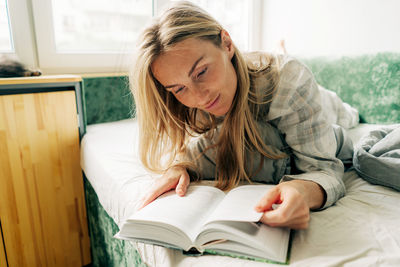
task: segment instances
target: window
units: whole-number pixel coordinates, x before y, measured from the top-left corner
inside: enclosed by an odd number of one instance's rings
[[[87,0],[83,1],[75,0],[33,0],[32,2],[36,41],[40,68],[46,73],[55,73],[72,72],[76,73],[89,72],[123,72],[127,70],[129,65],[133,48],[141,27],[151,19],[152,13],[152,1],[146,0]]]
[[[202,8],[211,14],[230,34],[237,47],[241,50],[245,51],[260,50],[260,43],[261,39],[259,34],[261,22],[261,9],[262,0],[247,0],[243,1],[221,0],[189,0]],[[171,0],[175,2],[180,0]],[[163,0],[167,2],[169,1]]]
[[[242,50],[248,50],[248,40],[249,26],[248,28],[249,8],[248,1],[241,1],[221,0],[217,1],[213,0],[191,0],[191,1],[209,12],[218,22],[222,24],[225,29],[230,33],[231,37],[237,46]],[[222,9],[225,12],[221,12]]]
[[[14,48],[13,47],[11,34],[10,29],[10,25],[9,21],[7,4],[6,0],[0,0],[0,52],[4,53],[8,53],[13,52]]]
[[[116,52],[127,49],[127,47],[134,47],[137,38],[142,28],[152,17],[152,1],[146,0],[113,0],[111,6],[109,0],[87,0],[83,1],[77,0],[66,1],[52,0],[52,9],[55,37],[56,52]]]
[[[126,72],[132,63],[131,53],[135,48],[137,38],[145,24],[149,22],[153,14],[158,14],[162,8],[172,0],[29,0],[8,0],[10,24],[6,12],[7,0],[0,0],[1,5],[0,22],[0,50],[12,52],[12,45],[15,45],[15,54],[26,64],[31,67],[39,67],[44,74],[60,73]],[[201,6],[213,15],[230,33],[237,46],[244,50],[258,48],[249,28],[254,27],[254,16],[248,15],[256,9],[261,0],[234,1],[222,0],[215,1],[209,0],[193,0],[193,2]]]

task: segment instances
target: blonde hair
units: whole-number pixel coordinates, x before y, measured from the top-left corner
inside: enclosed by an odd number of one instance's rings
[[[177,43],[189,38],[196,38],[209,41],[221,48],[221,38],[220,34],[223,29],[219,23],[203,10],[190,2],[179,2],[172,6],[159,18],[143,32],[142,38],[131,77],[131,87],[136,103],[136,112],[138,120],[140,144],[139,151],[141,160],[145,167],[152,171],[162,172],[172,165],[180,153],[185,154],[187,138],[196,134],[203,134],[209,132],[216,127],[217,123],[216,117],[193,108],[189,108],[177,101],[173,94],[165,89],[154,77],[151,70],[151,65],[158,56],[172,47]],[[217,143],[212,147],[217,147],[216,168],[217,188],[226,189],[234,187],[242,180],[250,181],[250,177],[245,168],[245,149],[257,151],[266,157],[274,159],[283,158],[283,154],[277,154],[268,149],[258,131],[256,122],[260,105],[271,101],[273,92],[278,79],[278,75],[273,58],[265,55],[258,59],[259,66],[252,64],[253,60],[250,55],[248,63],[238,49],[234,47],[235,52],[232,58],[232,63],[237,75],[237,89],[230,109],[223,120]],[[268,78],[266,93],[256,92],[252,83],[262,74]],[[196,170],[193,162],[179,162],[178,164]]]

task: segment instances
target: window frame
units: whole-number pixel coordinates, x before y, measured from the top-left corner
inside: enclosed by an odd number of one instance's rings
[[[14,52],[2,53],[7,56],[15,57],[29,67],[37,68],[38,64],[36,48],[36,43],[34,37],[34,35],[31,12],[31,7],[29,1],[23,0],[8,0],[7,2],[11,33]]]
[[[133,47],[131,51],[92,53],[57,53],[55,44],[54,27],[53,23],[48,23],[52,20],[52,0],[8,0],[10,18],[15,54],[23,63],[33,68],[40,68],[44,74],[77,73],[122,73],[127,72],[133,60]],[[261,17],[261,10],[262,0],[245,0],[249,2],[249,34],[248,38],[249,42],[248,46],[249,50],[256,50],[260,49]],[[153,16],[160,14],[163,8],[170,0],[153,0]]]
[[[35,34],[36,38],[38,59],[41,69],[46,73],[63,73],[67,72],[78,73],[120,72],[124,72],[128,69],[132,56],[132,52],[123,51],[119,52],[104,52],[82,53],[57,53],[56,48],[54,30],[54,23],[48,23],[48,21],[53,21],[52,14],[52,0],[25,0],[28,1],[32,1],[33,17],[35,28]]]

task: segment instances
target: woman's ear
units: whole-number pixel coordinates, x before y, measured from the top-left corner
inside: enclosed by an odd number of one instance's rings
[[[229,34],[226,30],[221,30],[220,37],[221,35],[221,44],[223,49],[228,52],[229,57],[231,60],[233,56],[235,51],[233,50],[235,49],[231,38]]]

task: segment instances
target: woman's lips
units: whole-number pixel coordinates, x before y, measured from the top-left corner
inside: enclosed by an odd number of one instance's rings
[[[205,109],[208,110],[213,108],[217,103],[220,97],[220,95],[218,95],[215,100],[211,102],[212,103],[208,105]]]

